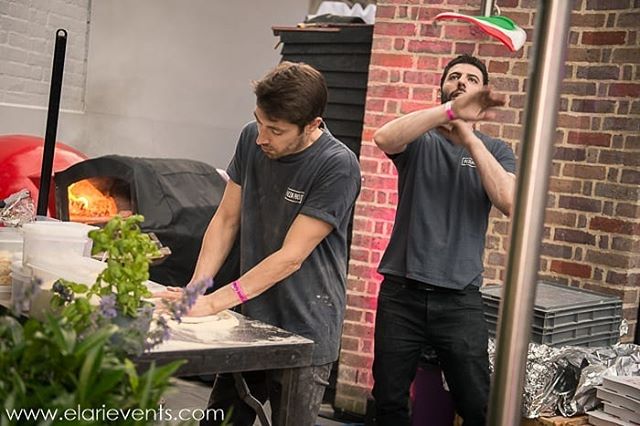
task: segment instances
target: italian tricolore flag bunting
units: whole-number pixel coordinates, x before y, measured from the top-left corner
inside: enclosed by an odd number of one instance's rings
[[[434,21],[442,19],[449,20],[462,20],[477,25],[482,31],[499,40],[513,52],[519,50],[524,44],[526,40],[526,32],[515,24],[511,19],[503,16],[469,16],[457,13],[444,12],[435,16]]]

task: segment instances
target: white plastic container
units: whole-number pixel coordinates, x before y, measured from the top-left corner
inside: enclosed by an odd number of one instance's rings
[[[22,262],[19,258],[12,261],[11,266],[11,277],[12,281],[11,290],[12,300],[18,297],[22,298],[24,303],[23,302],[22,310],[29,310],[29,301],[25,294],[25,289],[30,288],[32,276],[32,272],[30,268],[26,266],[23,266]]]
[[[94,229],[98,229],[97,227],[74,222],[43,221],[45,222],[36,222],[23,225],[24,242],[23,249],[23,263],[27,264],[35,262],[45,262],[49,263],[62,261],[66,258],[77,256],[91,256],[92,241],[88,236],[88,232]]]
[[[0,291],[3,295],[10,290],[6,289],[11,287],[10,267],[12,256],[17,253],[22,254],[23,246],[23,239],[22,234],[18,228],[0,227]]]
[[[33,278],[41,280],[40,289],[51,289],[54,282],[61,278],[67,280],[74,282],[88,285],[92,285],[95,281],[100,272],[106,268],[107,264],[103,262],[87,257],[75,255],[61,259],[59,262],[54,262],[53,259],[32,261],[28,263],[33,272]]]

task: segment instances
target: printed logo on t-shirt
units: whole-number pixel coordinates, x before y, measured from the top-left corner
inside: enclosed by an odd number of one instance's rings
[[[288,201],[294,203],[301,204],[304,196],[304,192],[302,191],[295,190],[290,188],[287,188],[286,193],[284,198]]]
[[[476,165],[472,157],[463,157],[461,161],[461,166],[466,166],[474,168],[476,168]]]

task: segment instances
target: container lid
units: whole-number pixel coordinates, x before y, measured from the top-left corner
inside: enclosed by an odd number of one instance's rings
[[[39,259],[28,263],[28,266],[32,268],[34,272],[34,276],[38,277],[43,274],[56,279],[60,278],[83,284],[93,284],[97,278],[98,274],[106,268],[107,264],[103,262],[90,258],[81,256],[70,256],[61,261],[54,262],[54,260],[46,261]]]
[[[23,229],[25,236],[45,236],[51,238],[55,237],[68,238],[86,238],[89,231],[96,229],[98,229],[98,227],[76,222],[65,222],[46,221],[42,222],[34,222],[23,225]]]
[[[595,292],[554,283],[538,282],[536,289],[535,303],[534,305],[535,309],[543,311],[559,311],[587,306],[596,306],[601,304],[621,302],[619,298],[614,296],[600,294]],[[501,299],[503,286],[496,286],[486,287],[481,290],[484,297],[488,296],[494,298]]]

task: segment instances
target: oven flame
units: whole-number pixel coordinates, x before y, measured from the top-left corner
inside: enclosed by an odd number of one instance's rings
[[[118,210],[114,197],[104,194],[88,180],[82,180],[68,186],[69,212],[69,220],[88,223],[105,222],[117,214]]]

